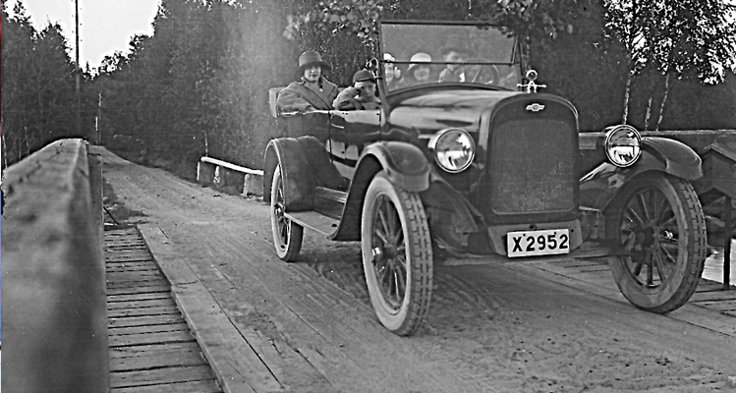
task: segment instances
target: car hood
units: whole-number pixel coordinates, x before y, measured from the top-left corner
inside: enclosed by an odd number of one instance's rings
[[[470,132],[478,131],[481,115],[485,110],[492,110],[502,99],[523,93],[516,91],[503,91],[479,89],[436,89],[432,90],[405,92],[397,96],[389,97],[392,109],[389,115],[388,121],[392,128],[415,129],[422,134],[433,133],[441,129],[452,127],[462,128]]]

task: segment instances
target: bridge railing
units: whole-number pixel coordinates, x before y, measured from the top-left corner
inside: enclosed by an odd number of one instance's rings
[[[99,164],[95,156],[89,153],[87,143],[80,139],[64,139],[53,143],[5,170],[2,189],[5,202],[2,211],[2,332],[3,336],[2,389],[7,392],[33,393],[44,392],[108,392],[108,346],[105,295],[105,274],[102,250],[101,177]]]
[[[203,156],[197,164],[197,180],[200,184],[208,186],[215,186],[216,188],[228,190],[234,193],[249,195],[261,196],[262,192],[262,185],[263,171],[261,170],[248,168],[208,156]]]

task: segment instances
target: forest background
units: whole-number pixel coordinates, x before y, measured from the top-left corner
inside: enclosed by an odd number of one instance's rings
[[[130,52],[108,55],[99,68],[79,67],[73,60],[59,25],[50,24],[41,30],[34,29],[20,2],[12,12],[2,5],[2,81],[1,90],[2,169],[58,138],[79,137],[103,144],[138,162],[163,167],[183,177],[194,178],[197,159],[204,154],[254,168],[260,168],[265,143],[282,132],[268,109],[268,88],[285,85],[296,78],[297,58],[304,49],[317,49],[333,67],[327,78],[343,86],[349,85],[351,75],[371,57],[366,42],[377,19],[480,20],[493,23],[520,38],[529,65],[540,72],[540,81],[550,86],[546,91],[566,96],[579,110],[581,131],[597,131],[624,120],[642,130],[736,129],[736,23],[726,15],[735,15],[733,0],[642,1],[562,0],[163,0],[154,21],[154,35],[131,37]],[[77,101],[75,80],[79,72],[81,99]]]

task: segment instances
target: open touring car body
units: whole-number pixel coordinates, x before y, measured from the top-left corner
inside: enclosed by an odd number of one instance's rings
[[[379,82],[382,109],[278,114],[286,136],[272,140],[266,148],[264,166],[264,195],[271,205],[275,250],[284,261],[297,259],[303,228],[313,229],[337,241],[361,241],[367,285],[378,319],[390,330],[404,336],[415,332],[430,309],[433,250],[442,249],[449,253],[500,254],[510,258],[576,254],[587,239],[587,255],[610,257],[615,280],[631,303],[654,312],[666,312],[681,306],[694,291],[705,256],[705,236],[702,210],[689,182],[701,176],[700,159],[688,146],[663,138],[643,138],[627,124],[610,128],[604,147],[609,159],[588,173],[581,173],[577,110],[566,98],[540,92],[533,71],[524,80],[517,42],[493,27],[484,24],[386,21],[380,24],[375,72]],[[418,51],[428,54],[420,66],[429,68],[433,79],[411,85],[394,82],[417,67]],[[444,60],[440,48],[464,46],[462,59]],[[436,76],[453,64],[461,80],[439,81]]]

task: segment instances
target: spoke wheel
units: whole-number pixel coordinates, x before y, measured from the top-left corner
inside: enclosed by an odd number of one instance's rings
[[[687,302],[696,289],[702,272],[706,255],[706,235],[704,215],[698,198],[690,183],[681,179],[661,174],[649,174],[634,179],[621,192],[608,211],[607,220],[607,230],[615,236],[626,255],[611,258],[611,268],[618,287],[627,299],[637,307],[659,313],[665,313],[678,308]]]
[[[398,335],[410,335],[416,332],[429,310],[432,288],[432,254],[430,234],[424,209],[420,199],[417,194],[395,188],[387,178],[383,172],[379,172],[371,182],[365,195],[361,224],[361,243],[364,271],[370,299],[379,321],[389,330]]]
[[[303,227],[293,222],[285,216],[285,204],[283,178],[280,166],[277,166],[274,172],[272,180],[270,204],[270,218],[274,244],[275,249],[278,257],[284,261],[291,262],[295,260],[299,254],[301,248],[303,236]]]

